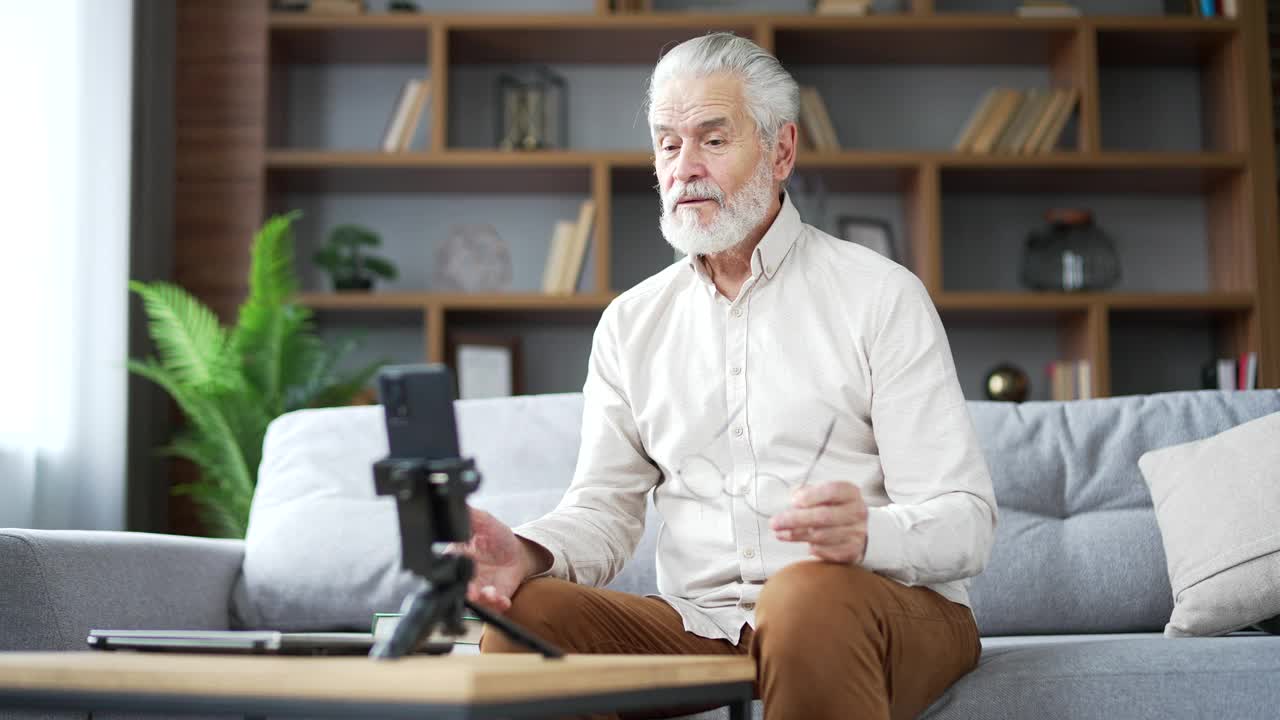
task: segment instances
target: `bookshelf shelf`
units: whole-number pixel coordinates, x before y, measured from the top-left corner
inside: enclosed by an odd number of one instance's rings
[[[1022,293],[944,292],[935,295],[935,303],[941,312],[959,311],[1005,313],[1058,311],[1086,311],[1095,305],[1110,310],[1186,311],[1213,312],[1247,312],[1255,306],[1250,293]],[[299,294],[299,302],[318,310],[417,310],[439,305],[446,311],[484,310],[513,312],[555,310],[602,310],[617,293],[598,293],[561,296],[532,293],[505,293],[459,294],[420,292],[330,293],[314,292]]]
[[[596,293],[558,296],[536,293],[502,293],[466,294],[419,292],[329,293],[300,293],[298,299],[302,304],[317,310],[377,311],[392,310],[427,310],[436,306],[447,312],[472,311],[528,312],[558,310],[602,310],[615,297],[616,293]]]
[[[900,190],[924,167],[935,166],[942,171],[943,190],[1044,192],[1077,190],[1125,192],[1206,192],[1245,169],[1248,161],[1243,153],[1111,152],[1082,153],[1068,152],[1026,156],[932,152],[847,151],[836,153],[800,152],[798,167],[803,171],[820,173],[835,192],[888,192]],[[616,172],[616,191],[649,191],[654,184],[651,154],[643,152],[550,151],[525,153],[484,150],[389,153],[368,151],[288,150],[268,150],[264,166],[274,176],[286,175],[288,186],[309,191],[453,190],[470,192],[477,188],[504,191],[585,191],[592,166],[601,165]]]
[[[846,151],[800,153],[797,171],[821,176],[832,195],[830,211],[891,215],[900,232],[906,264],[924,281],[948,323],[960,333],[966,368],[985,365],[993,337],[1005,349],[1026,345],[1026,363],[1048,353],[1095,362],[1095,395],[1109,394],[1114,363],[1122,363],[1118,391],[1137,387],[1129,351],[1148,328],[1172,349],[1182,337],[1196,353],[1204,340],[1221,356],[1259,350],[1262,385],[1280,386],[1280,284],[1265,17],[1260,3],[1241,3],[1239,20],[1122,15],[1043,19],[938,10],[935,0],[910,0],[905,13],[860,18],[773,14],[647,13],[613,15],[603,1],[580,13],[485,12],[323,16],[270,12],[266,1],[242,0],[233,12],[210,13],[200,0],[179,0],[179,79],[178,108],[177,279],[227,314],[239,304],[248,229],[294,200],[308,206],[308,233],[345,221],[401,215],[384,230],[420,278],[430,262],[421,244],[464,215],[471,223],[492,212],[529,268],[559,214],[589,196],[597,205],[596,227],[579,295],[305,292],[301,301],[322,311],[421,316],[426,360],[443,361],[449,329],[490,322],[532,323],[569,318],[586,324],[631,282],[671,260],[655,228],[652,155],[643,149],[512,153],[459,147],[485,143],[484,123],[466,124],[489,103],[483,65],[563,62],[572,88],[587,87],[591,103],[617,103],[622,94],[600,76],[614,72],[629,83],[670,44],[712,30],[732,30],[773,51],[804,82],[830,92],[860,83],[934,82],[910,97],[887,96],[893,113],[936,109],[937,134],[921,122],[899,135],[872,133],[855,105],[832,108]],[[1006,291],[1008,251],[994,258],[989,274],[969,273],[953,286],[943,282],[943,259],[1013,245],[1045,205],[1097,201],[1104,226],[1135,226],[1147,212],[1176,208],[1182,236],[1129,232],[1131,252],[1205,266],[1202,281],[1183,273],[1166,285],[1204,292],[1128,292],[1165,286],[1147,279],[1103,293],[1051,294]],[[1059,151],[1035,155],[978,155],[950,152],[941,137],[959,129],[961,105],[976,102],[984,84],[1079,90],[1079,111]],[[376,147],[377,129],[308,134],[295,129],[319,110],[381,127],[389,110],[373,97],[420,73],[433,83],[426,144],[402,154],[320,146],[327,140]],[[341,92],[368,77],[381,85],[356,108]],[[1127,91],[1170,79],[1182,84],[1135,98]],[[588,114],[579,122],[631,122]],[[639,108],[642,86],[625,96]],[[239,38],[232,53],[219,38]],[[599,133],[580,145],[599,147]],[[538,287],[526,277],[515,287]]]
[[[1226,312],[1247,312],[1254,308],[1253,296],[1248,293],[1027,293],[1010,292],[994,293],[953,291],[937,294],[935,301],[940,311],[1042,312],[1047,311],[1085,311],[1097,306],[1107,310],[1148,310]]]

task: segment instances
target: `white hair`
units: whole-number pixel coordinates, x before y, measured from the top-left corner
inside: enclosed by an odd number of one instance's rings
[[[799,88],[797,82],[775,57],[750,40],[727,32],[715,32],[682,42],[662,56],[651,75],[646,100],[648,121],[651,133],[653,126],[652,108],[657,91],[673,77],[704,77],[717,73],[730,73],[742,79],[746,108],[756,125],[760,139],[768,150],[772,147],[783,124],[797,121],[799,106]]]

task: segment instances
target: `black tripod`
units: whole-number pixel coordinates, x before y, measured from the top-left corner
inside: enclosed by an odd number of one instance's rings
[[[436,554],[431,545],[439,541],[462,541],[470,538],[470,525],[465,496],[477,488],[481,479],[472,459],[454,459],[434,461],[387,458],[374,465],[376,493],[396,496],[401,532],[403,567],[425,580],[424,586],[406,598],[401,610],[403,614],[392,636],[376,643],[369,657],[385,659],[402,657],[412,652],[439,626],[449,635],[463,634],[463,607],[468,608],[486,623],[498,628],[513,639],[548,658],[563,658],[563,652],[509,620],[465,599],[466,591],[474,573],[474,562],[467,556]],[[440,652],[449,652],[446,645]]]

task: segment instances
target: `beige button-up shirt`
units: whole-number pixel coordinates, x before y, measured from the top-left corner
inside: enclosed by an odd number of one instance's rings
[[[945,332],[926,289],[911,272],[867,248],[834,238],[804,223],[785,195],[782,208],[752,256],[752,273],[733,302],[718,292],[698,259],[683,259],[624,293],[609,305],[596,329],[585,387],[581,448],[572,484],[554,512],[516,529],[516,533],[549,549],[554,561],[548,574],[588,585],[606,585],[631,557],[643,532],[649,492],[662,519],[656,562],[659,595],[680,613],[688,632],[737,642],[743,622],[754,626],[754,606],[764,582],[786,565],[811,558],[807,543],[778,541],[767,524],[771,514],[786,506],[791,489],[807,482],[848,481],[858,485],[869,508],[866,568],[908,585],[927,585],[954,602],[969,604],[965,579],[983,570],[993,541],[996,507],[988,471],[958,381]]]

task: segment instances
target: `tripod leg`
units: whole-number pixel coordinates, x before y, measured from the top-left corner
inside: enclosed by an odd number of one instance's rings
[[[553,645],[537,637],[528,631],[504,617],[496,614],[468,600],[465,604],[478,617],[485,622],[498,628],[514,640],[550,659],[562,658],[565,653]]]
[[[413,652],[423,638],[428,637],[439,621],[442,607],[437,598],[432,596],[431,587],[413,593],[405,602],[407,606],[391,637],[378,642],[370,651],[370,657],[381,659],[389,659],[402,657]]]

